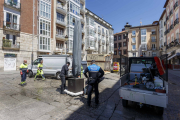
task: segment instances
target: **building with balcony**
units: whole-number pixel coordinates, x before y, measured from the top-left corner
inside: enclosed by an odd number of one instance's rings
[[[128,39],[127,35],[128,35],[126,31],[121,31],[121,32],[114,34],[114,52],[113,61],[115,62],[119,62],[120,60],[120,55],[127,56],[128,58]],[[132,40],[133,44],[134,44],[137,42],[133,40],[133,42]],[[136,50],[134,49],[136,48],[132,49],[132,50]]]
[[[73,46],[73,42],[74,26],[73,19],[78,19],[81,21],[82,31],[82,60],[86,60],[86,54],[113,54],[114,50],[113,37],[113,30],[111,25],[90,11],[86,9],[85,0],[35,0],[34,7],[34,26],[33,24],[33,0],[3,0],[2,4],[3,8],[3,12],[0,13],[0,38],[1,36],[0,45],[2,46],[0,52],[5,53],[0,55],[0,69],[3,69],[6,60],[11,61],[3,56],[16,56],[15,61],[16,65],[12,68],[7,68],[7,70],[18,70],[18,68],[25,58],[27,60],[29,65],[31,63],[32,49],[33,51],[33,61],[40,55],[64,54],[68,54],[72,55]],[[100,28],[102,33],[100,34],[101,40],[100,47],[98,41],[98,25]],[[67,34],[68,39],[64,38]],[[33,27],[35,28],[33,32]]]
[[[148,57],[154,56],[158,56],[160,55],[159,48],[159,23],[158,21],[154,21],[152,24],[130,27],[128,33],[129,42],[128,43],[128,57],[140,57],[142,55]]]
[[[159,39],[158,37],[159,41],[159,48],[162,49],[163,49],[164,45],[165,47],[166,41],[166,32],[165,34],[166,30],[166,23],[165,25],[166,21],[166,11],[165,9],[161,15],[160,19],[159,20]]]
[[[166,43],[164,49],[165,50],[166,50],[169,56],[168,61],[169,59],[169,66],[174,66],[175,66],[180,64],[180,59],[178,55],[180,54],[180,39],[179,34],[180,36],[179,32],[180,28],[179,20],[180,10],[179,6],[180,2],[179,0],[166,0],[165,4],[164,5],[164,6],[166,13],[168,18],[169,16],[169,19],[165,21],[167,22],[165,23],[167,23],[165,27],[166,29],[165,33],[166,37]],[[174,67],[172,67],[173,70]],[[167,51],[166,49],[167,47]],[[173,52],[173,56],[172,54]]]
[[[87,30],[86,35],[86,48],[87,54],[105,54],[109,55],[113,57],[114,51],[113,31],[112,25],[107,22],[92,12],[90,10],[86,9],[86,26]]]

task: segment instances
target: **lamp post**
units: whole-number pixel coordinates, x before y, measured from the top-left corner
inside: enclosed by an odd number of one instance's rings
[[[31,70],[33,66],[33,45],[34,33],[34,25],[35,27],[34,22],[34,17],[35,7],[34,3],[35,5],[35,0],[33,0],[33,29],[32,42],[32,49],[31,62]]]
[[[66,34],[65,38],[65,42],[66,46],[65,54],[67,54],[67,44],[68,36]]]

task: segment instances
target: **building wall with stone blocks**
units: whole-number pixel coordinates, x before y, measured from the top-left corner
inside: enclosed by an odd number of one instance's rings
[[[2,48],[2,40],[0,40],[0,47],[1,45],[0,52],[0,70],[4,70],[4,54],[15,54],[16,56],[16,70],[19,70],[19,65],[23,63],[23,60],[27,60],[27,63],[30,64],[31,62],[32,46],[32,34],[23,33],[21,32],[17,38],[16,42],[20,42],[20,49],[15,51],[15,50],[8,49],[4,50]],[[37,47],[38,41],[37,36],[34,36],[33,45],[33,55],[34,53],[33,59],[35,60],[37,57]],[[2,30],[0,30],[0,38],[6,37],[5,36],[4,31]]]

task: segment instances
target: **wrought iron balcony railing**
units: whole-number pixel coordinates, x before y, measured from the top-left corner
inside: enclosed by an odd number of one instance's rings
[[[167,22],[169,20],[169,16],[167,16],[166,19]]]
[[[178,6],[178,0],[174,5],[174,11]]]
[[[170,17],[173,13],[173,9],[172,9],[169,14],[170,14]]]
[[[20,48],[20,42],[17,42],[13,43],[13,41],[5,39],[3,40],[2,41],[2,49],[8,49],[15,50],[19,50]]]
[[[174,26],[176,26],[179,22],[179,18],[177,18],[174,22]]]
[[[6,21],[4,21],[3,24],[3,28],[6,29],[17,31],[19,32],[20,30],[20,25],[19,24]]]
[[[171,30],[175,27],[173,26],[175,25],[171,24],[170,29]]]

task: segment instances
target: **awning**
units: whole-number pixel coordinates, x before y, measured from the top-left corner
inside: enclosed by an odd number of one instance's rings
[[[175,57],[176,56],[180,56],[180,53],[177,53],[173,55],[168,58],[168,60],[169,60]]]

